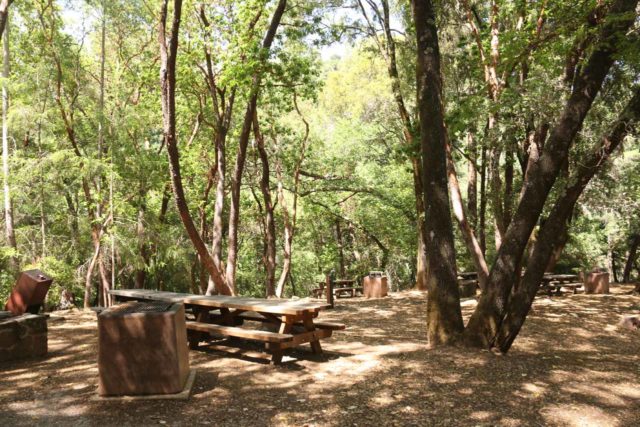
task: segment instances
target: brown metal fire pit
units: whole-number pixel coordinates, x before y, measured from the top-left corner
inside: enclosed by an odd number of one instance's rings
[[[184,305],[161,302],[130,302],[104,310],[98,315],[99,347],[98,351],[99,385],[98,393],[102,396],[170,395],[182,392],[189,376],[188,351]]]
[[[44,303],[46,296],[53,279],[48,276],[40,270],[35,269],[22,272],[19,277],[5,306],[5,310],[9,311],[15,316],[26,313],[37,314]]]

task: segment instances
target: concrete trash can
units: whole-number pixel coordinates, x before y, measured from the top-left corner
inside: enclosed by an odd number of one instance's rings
[[[26,313],[37,314],[44,302],[50,286],[53,280],[40,270],[34,269],[21,272],[5,306],[5,310],[9,311],[16,316]]]
[[[609,294],[609,275],[607,272],[595,271],[589,273],[585,275],[584,282],[584,286],[585,294]]]
[[[384,297],[388,295],[388,280],[386,276],[384,276],[382,272],[370,272],[369,275],[365,276],[363,282],[363,294],[365,298],[380,298]]]
[[[99,385],[98,392],[102,396],[175,394],[182,391],[189,376],[189,363],[184,304],[153,302],[131,302],[112,307],[101,312],[98,316],[99,346],[98,351]]]

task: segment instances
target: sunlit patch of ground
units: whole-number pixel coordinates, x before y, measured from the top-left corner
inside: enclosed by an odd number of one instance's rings
[[[465,349],[427,349],[425,342],[425,296],[418,292],[405,292],[377,300],[339,299],[335,310],[321,314],[322,319],[347,323],[348,329],[323,342],[325,356],[313,356],[305,349],[291,352],[279,368],[265,363],[267,359],[257,346],[229,347],[214,346],[190,353],[191,365],[199,372],[189,401],[95,402],[97,381],[96,350],[97,333],[94,312],[57,312],[66,320],[50,323],[48,358],[0,364],[0,425],[117,425],[121,426],[172,425],[260,426],[265,425],[371,426],[388,425],[489,425],[637,426],[640,419],[640,332],[616,327],[621,315],[640,314],[640,297],[622,294],[632,287],[620,286],[609,296],[570,295],[559,297],[539,297],[512,351],[506,356]],[[472,298],[463,302],[464,315],[468,316],[476,304]]]

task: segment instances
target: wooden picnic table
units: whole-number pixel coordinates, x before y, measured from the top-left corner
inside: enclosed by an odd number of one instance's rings
[[[351,279],[339,279],[334,281],[333,292],[334,297],[337,298],[343,297],[345,296],[356,297],[358,293],[361,294],[363,293],[363,286],[355,286],[356,281]],[[326,282],[318,282],[318,288],[312,289],[311,292],[312,297],[317,298],[326,298]]]
[[[109,293],[119,300],[158,301],[177,303],[182,303],[193,313],[194,319],[187,319],[187,328],[190,347],[197,348],[198,343],[213,334],[265,342],[267,351],[271,353],[273,362],[277,364],[281,362],[284,349],[298,346],[305,343],[310,343],[313,353],[322,353],[320,339],[330,337],[333,331],[345,329],[345,325],[337,323],[319,322],[314,321],[320,311],[328,307],[327,303],[302,300],[285,300],[237,297],[216,295],[211,296],[138,289],[109,290]],[[274,325],[278,332],[273,332],[255,328],[241,327],[245,320]]]
[[[543,276],[540,290],[544,293],[546,293],[550,296],[554,294],[559,295],[561,294],[561,289],[564,288],[571,289],[575,295],[577,293],[578,289],[584,285],[576,280],[578,280],[578,276],[573,274],[552,274],[548,273]]]

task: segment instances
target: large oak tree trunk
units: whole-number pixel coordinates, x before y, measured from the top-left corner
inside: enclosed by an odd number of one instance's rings
[[[419,110],[424,198],[425,204],[425,223],[427,254],[430,270],[427,305],[428,342],[431,346],[453,343],[458,339],[463,330],[463,326],[456,275],[455,251],[448,193],[446,147],[447,140],[444,119],[439,45],[434,6],[430,0],[413,0],[412,5],[417,41],[417,105]]]
[[[529,166],[521,199],[510,226],[507,230],[490,275],[486,292],[481,297],[478,305],[469,322],[466,332],[466,339],[469,344],[482,347],[491,347],[502,323],[513,285],[518,281],[516,274],[529,238],[538,220],[550,191],[568,155],[569,148],[581,126],[614,60],[617,43],[616,38],[623,34],[633,22],[637,0],[618,0],[612,5],[611,14],[616,17],[607,21],[601,29],[600,42],[586,63],[581,74],[577,76],[574,88],[559,119],[551,131],[543,153],[538,161]],[[618,14],[628,13],[623,17]]]
[[[625,109],[611,131],[593,151],[589,158],[583,162],[563,194],[555,204],[548,218],[541,229],[531,255],[528,260],[526,271],[521,284],[515,291],[506,309],[507,313],[505,320],[501,323],[496,342],[496,346],[503,352],[508,351],[524,323],[542,279],[547,265],[552,254],[554,245],[565,229],[578,199],[589,182],[624,139],[633,126],[640,118],[640,88],[636,88],[634,96]]]

